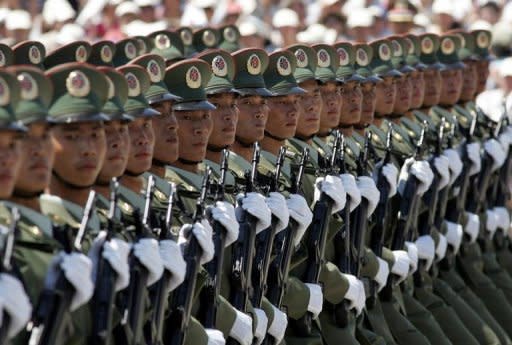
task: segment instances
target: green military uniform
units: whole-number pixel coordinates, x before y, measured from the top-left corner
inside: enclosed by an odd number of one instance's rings
[[[184,49],[184,55],[187,59],[191,57],[197,53],[193,44],[193,32],[191,28],[189,27],[180,27],[176,32],[178,33],[181,39]]]
[[[171,62],[183,59],[184,55],[184,46],[180,37],[176,32],[172,32],[167,30],[163,30],[152,33],[148,36],[151,40],[151,48],[150,53],[159,55],[163,57],[166,63],[171,63]]]
[[[219,28],[220,35],[220,39],[219,43],[218,48],[225,50],[232,53],[240,49],[239,41],[240,37],[240,33],[236,25],[227,25]]]

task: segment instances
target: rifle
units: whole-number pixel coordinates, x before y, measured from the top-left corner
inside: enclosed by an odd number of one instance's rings
[[[187,265],[184,282],[175,290],[171,304],[170,310],[171,312],[166,321],[166,328],[165,343],[173,345],[181,345],[185,342],[186,334],[190,319],[195,288],[197,280],[197,275],[200,269],[200,258],[203,253],[196,237],[191,232],[190,237],[184,249],[184,259]],[[193,224],[200,222],[205,218],[205,204],[210,186],[211,169],[207,167],[202,183],[200,197],[197,199],[195,213],[193,217]]]
[[[344,223],[342,228],[337,233],[335,238],[336,250],[336,254],[338,262],[338,267],[341,272],[351,272],[351,252],[350,248],[351,244],[351,231],[350,208],[349,206],[351,201],[349,195],[347,195],[346,204],[347,205],[340,213]],[[340,173],[346,173],[347,169],[346,168],[345,154],[346,146],[345,137],[340,133],[340,144],[341,150],[338,161]]]
[[[45,288],[42,292],[33,316],[30,329],[30,337],[28,341],[28,345],[52,345],[57,343],[61,339],[64,324],[63,320],[65,315],[69,310],[75,290],[71,284],[67,280],[63,271],[59,270],[58,277],[54,288]],[[54,238],[58,240],[62,245],[67,254],[74,252],[81,252],[81,245],[94,207],[96,192],[90,191],[78,232],[73,242],[73,230],[68,224],[61,227],[54,226],[53,231]]]
[[[93,345],[100,344],[107,345],[111,343],[112,339],[112,324],[113,313],[115,302],[115,283],[117,274],[112,268],[109,262],[102,256],[100,252],[97,270],[96,281],[94,293],[92,300],[92,334],[89,340],[89,344]],[[110,185],[110,202],[107,223],[107,231],[104,244],[111,240],[115,230],[114,230],[116,215],[118,191],[119,184],[116,178],[112,178]]]

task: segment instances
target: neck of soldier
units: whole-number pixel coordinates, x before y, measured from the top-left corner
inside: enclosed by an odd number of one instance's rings
[[[199,173],[199,163],[186,163],[182,162],[179,160],[175,161],[177,162],[172,163],[172,166],[195,174]]]
[[[164,166],[152,165],[149,171],[154,175],[159,176],[157,177],[164,178],[165,176],[165,168]]]
[[[339,127],[340,132],[345,136],[343,137],[351,137],[354,131],[354,127],[352,126],[348,126],[350,127],[343,126],[345,127]],[[364,133],[364,130],[363,131]]]
[[[374,125],[378,128],[380,128],[383,122],[384,118],[380,116],[375,116],[373,120],[373,125]]]
[[[253,145],[246,145],[242,144],[238,141],[235,141],[235,142],[230,149],[238,155],[242,157],[249,162],[251,162],[252,161],[253,151],[254,150]]]
[[[121,184],[129,189],[134,192],[138,194],[144,189],[144,178],[141,176],[133,176],[125,174],[121,180]]]
[[[55,195],[63,199],[84,207],[86,203],[91,189],[90,187],[80,188],[73,188],[59,180],[58,178],[52,177],[48,191],[50,195]]]
[[[281,140],[277,139],[277,137],[272,138],[267,135],[264,135],[266,136],[262,139],[261,144],[262,149],[266,151],[271,153],[276,156],[279,154],[280,149],[284,144],[285,146],[285,140]]]
[[[33,210],[37,212],[40,212],[40,204],[39,197],[34,197],[26,198],[14,196],[9,197],[9,201],[13,202],[13,203],[21,205]]]
[[[220,164],[222,157],[222,151],[213,151],[208,149],[206,153],[206,159],[207,159],[215,163],[216,163]]]

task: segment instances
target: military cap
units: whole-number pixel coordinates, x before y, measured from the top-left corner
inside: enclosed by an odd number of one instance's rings
[[[41,42],[35,41],[23,41],[13,46],[13,65],[31,65],[44,69],[43,63],[46,54],[46,50],[44,46]]]
[[[184,56],[184,47],[181,39],[177,33],[166,30],[162,30],[151,33],[149,36],[152,40],[152,48],[151,53],[159,55],[163,57],[166,62],[173,60],[182,59]]]
[[[354,43],[353,47],[355,58],[355,62],[354,66],[356,74],[362,76],[364,79],[363,83],[369,82],[374,83],[382,82],[382,79],[373,73],[369,68],[371,62],[373,57],[373,50],[368,44],[364,43]]]
[[[410,73],[416,70],[410,66],[406,64],[406,50],[407,48],[405,40],[400,36],[395,35],[393,36],[388,36],[387,39],[391,42],[392,54],[391,63],[394,68],[398,70],[402,73]]]
[[[128,38],[118,42],[115,49],[113,61],[114,66],[118,67],[127,64],[138,56],[137,44],[137,40],[133,38]]]
[[[403,75],[394,68],[391,61],[393,53],[390,40],[384,39],[380,39],[370,42],[369,45],[373,51],[373,57],[369,67],[372,71],[372,72],[380,77],[399,77]]]
[[[53,83],[54,89],[52,104],[49,110],[49,114],[53,121],[59,123],[87,122],[102,121],[109,119],[102,111],[108,96],[108,82],[104,75],[93,66],[82,63],[66,63],[61,65],[54,67],[47,71],[46,74]]]
[[[90,55],[87,61],[89,63],[96,66],[113,66],[113,62],[114,54],[116,47],[112,41],[104,40],[105,41],[100,41],[92,45]]]
[[[197,53],[197,52],[193,44],[193,32],[191,28],[189,27],[181,27],[176,31],[180,38],[184,47],[184,56],[186,57],[190,57]]]
[[[265,97],[273,96],[272,94],[266,87],[263,74],[268,67],[269,61],[269,56],[265,50],[257,48],[248,48],[237,51],[233,55],[235,62],[235,76],[233,80],[234,88],[243,95],[259,95]]]
[[[418,36],[420,44],[421,52],[419,57],[420,61],[426,65],[428,69],[436,69],[441,70],[445,68],[443,64],[439,62],[437,55],[440,45],[440,38],[438,35],[431,33],[426,33]]]
[[[239,40],[241,35],[239,29],[234,25],[227,25],[219,28],[220,37],[220,41],[218,47],[231,53],[239,50]]]
[[[28,65],[10,66],[7,70],[15,75],[19,85],[20,91],[20,98],[15,110],[16,118],[25,125],[36,122],[45,122],[49,121],[48,112],[53,96],[53,85],[49,78],[37,67]]]
[[[4,44],[0,43],[0,67],[7,67],[13,64],[14,62],[14,55],[12,49],[8,46]]]
[[[161,56],[154,54],[147,54],[133,60],[130,64],[136,64],[146,69],[150,78],[150,86],[144,94],[150,104],[154,104],[165,101],[175,101],[181,98],[169,92],[163,80],[166,66],[164,60]]]
[[[361,82],[364,81],[364,78],[356,73],[354,67],[355,59],[354,50],[352,44],[348,42],[336,42],[333,46],[338,56],[338,68],[336,72],[337,77],[344,82],[357,81]]]
[[[491,43],[492,35],[490,31],[486,30],[474,30],[470,32],[472,36],[473,34],[475,45],[475,52],[479,57],[481,59],[492,60],[492,56],[490,55],[489,48]]]
[[[224,50],[217,49],[219,50],[210,50],[199,54],[196,58],[203,60],[208,63],[209,63],[212,71],[212,76],[206,87],[206,93],[209,94],[236,92],[233,85],[233,80],[235,71],[234,60],[230,53]]]
[[[149,103],[144,94],[149,89],[151,82],[148,72],[141,66],[131,64],[120,67],[116,70],[123,74],[127,83],[128,91],[128,96],[126,101],[123,106],[125,112],[134,118],[145,117],[151,117],[160,115],[160,113],[150,107]]]
[[[20,99],[20,86],[15,76],[5,70],[0,70],[0,130],[26,132],[26,127],[19,121],[18,121],[15,115],[15,110]]]
[[[138,56],[140,56],[149,53],[153,47],[153,40],[150,38],[146,36],[136,36],[132,37],[137,41],[137,46]]]
[[[420,61],[419,57],[421,53],[421,47],[419,37],[413,34],[406,34],[402,36],[405,44],[405,63],[413,67],[418,70],[424,70],[428,67]]]
[[[268,67],[263,74],[266,87],[276,96],[302,94],[306,93],[306,91],[298,86],[297,82],[293,75],[296,68],[297,61],[295,56],[292,52],[285,50],[277,51],[269,55],[269,62]]]
[[[318,58],[315,50],[309,46],[300,44],[296,44],[285,48],[290,51],[295,55],[297,62],[297,66],[294,72],[294,77],[298,83],[301,83],[310,80],[316,80],[315,72],[317,67],[317,62]]]
[[[457,51],[458,57],[461,61],[468,60],[474,60],[478,59],[478,58],[475,52],[475,47],[474,36],[467,32],[463,30],[452,30],[447,33],[454,35],[458,37],[460,41],[460,47]]]
[[[193,44],[197,52],[201,52],[207,49],[214,49],[218,46],[220,39],[220,33],[217,29],[211,28],[203,28],[194,32],[193,37]]]
[[[44,68],[49,69],[67,63],[71,63],[75,62],[82,63],[87,61],[89,57],[91,50],[91,45],[84,41],[76,41],[61,47],[48,54],[44,60]]]
[[[439,49],[437,53],[439,61],[444,64],[446,69],[461,69],[466,66],[459,60],[458,51],[461,46],[461,41],[459,36],[452,34],[446,34],[440,37],[440,45]]]
[[[175,93],[183,99],[173,105],[173,109],[178,111],[191,110],[211,110],[216,109],[214,105],[207,101],[205,89],[211,77],[212,73],[209,64],[203,60],[195,59],[189,59],[176,63],[167,68],[164,80],[169,90]]]
[[[134,118],[125,113],[124,106],[127,100],[128,94],[128,85],[124,75],[112,67],[103,66],[96,68],[105,75],[108,83],[108,96],[107,101],[103,107],[103,111],[111,121],[119,120],[124,121],[130,121]]]
[[[314,49],[317,56],[317,64],[316,68],[315,73],[316,78],[322,82],[335,81],[342,81],[338,79],[337,72],[339,69],[339,61],[337,51],[332,46],[325,44],[316,44],[311,46]]]

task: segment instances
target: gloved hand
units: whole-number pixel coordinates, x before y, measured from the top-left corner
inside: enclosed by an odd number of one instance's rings
[[[477,240],[480,229],[480,219],[478,215],[473,213],[467,212],[466,211],[467,221],[465,228],[464,226],[464,231],[470,238],[470,243],[474,243]]]
[[[122,290],[129,285],[130,277],[130,269],[128,260],[130,251],[130,245],[126,242],[120,239],[116,238],[111,239],[109,242],[105,242],[107,233],[104,231],[100,231],[98,235],[95,239],[88,253],[88,256],[92,262],[92,269],[91,278],[94,284],[97,278],[97,270],[99,262],[100,251],[102,256],[110,265],[116,273],[115,291],[117,292]]]
[[[344,298],[350,302],[349,309],[356,309],[357,314],[359,315],[364,307],[365,302],[364,287],[363,283],[358,279],[354,276],[350,274],[343,274],[347,279],[349,283],[349,287],[344,297]],[[364,303],[363,301],[364,298]]]
[[[439,239],[438,243],[436,247],[436,258],[438,262],[442,260],[446,255],[447,247],[448,245],[446,237],[443,234],[439,233]]]
[[[380,162],[376,165],[373,177],[377,184],[379,183],[378,178],[379,174],[378,173],[379,169],[382,169],[382,174],[386,180],[389,186],[389,190],[388,199],[396,195],[397,190],[398,176],[398,170],[396,166],[392,163],[388,163],[381,168],[380,167],[384,163]]]
[[[357,179],[357,185],[360,191],[362,197],[368,201],[367,218],[371,216],[375,210],[378,204],[380,196],[380,193],[376,186],[374,181],[372,178],[365,176],[359,176]]]
[[[164,268],[163,265],[159,250],[158,243],[155,239],[148,238],[144,238],[133,244],[133,254],[139,261],[147,270],[148,274],[147,286],[150,286],[160,279],[163,273]]]
[[[446,237],[447,243],[452,246],[453,250],[455,254],[458,253],[459,249],[462,242],[463,234],[464,233],[462,225],[445,220],[446,228],[447,228]]]
[[[350,202],[349,206],[350,208],[350,212],[351,212],[360,204],[361,200],[361,196],[358,186],[357,188],[356,180],[354,176],[346,173],[347,174],[342,174],[340,175],[340,179],[341,179],[347,196],[350,197]]]
[[[509,126],[499,135],[498,140],[502,146],[506,154],[508,154],[510,147],[510,146],[512,143],[512,130],[511,126]]]
[[[449,162],[450,176],[450,180],[449,184],[452,185],[456,180],[459,176],[462,171],[463,167],[463,165],[459,152],[453,149],[446,149],[443,154],[443,155],[447,157]]]
[[[288,323],[287,315],[283,312],[272,305],[274,316],[272,322],[269,326],[268,330],[268,334],[272,336],[276,340],[275,343],[279,345],[284,338],[285,333]]]
[[[407,252],[400,250],[395,250],[391,253],[393,253],[394,259],[394,263],[391,268],[391,272],[399,277],[397,284],[398,284],[405,280],[408,276],[410,268],[410,261]]]
[[[336,176],[328,175],[324,178],[317,178],[315,183],[315,187],[314,198],[315,202],[319,200],[322,192],[324,193],[333,200],[333,204],[331,214],[335,214],[342,210],[345,206],[346,202],[346,193],[340,178]]]
[[[265,313],[262,309],[258,308],[254,308],[255,316],[256,314],[257,324],[256,329],[254,333],[255,343],[258,345],[260,345],[263,341],[267,333],[268,319]]]
[[[313,214],[306,200],[301,195],[297,194],[291,194],[287,200],[286,200],[289,211],[290,216],[298,225],[296,233],[294,240],[294,245],[298,246],[305,232],[311,223],[313,218]]]
[[[258,193],[252,192],[245,195],[247,196],[239,195],[238,198],[239,202],[237,203],[242,206],[238,206],[236,210],[237,218],[240,222],[240,216],[242,209],[247,211],[250,214],[257,219],[256,230],[257,234],[266,229],[271,225],[271,211],[267,205],[264,196]]]
[[[222,332],[216,329],[205,329],[205,331],[208,337],[208,341],[207,345],[225,345],[226,342],[224,336]]]
[[[386,286],[388,277],[390,272],[388,263],[384,260],[378,257],[377,258],[379,265],[379,267],[376,275],[374,279],[378,286],[378,292],[379,292]]]
[[[430,235],[423,235],[418,238],[415,242],[418,250],[418,258],[426,261],[426,268],[427,272],[429,270],[432,264],[435,257],[435,249],[436,251],[435,243],[433,239]]]
[[[494,207],[494,209],[493,210],[497,220],[497,227],[501,229],[506,233],[508,233],[510,226],[511,221],[510,219],[510,215],[506,207]]]
[[[472,163],[469,171],[469,175],[472,176],[480,172],[481,170],[481,156],[480,154],[481,146],[479,142],[473,142],[475,143],[471,143],[467,144],[467,152],[468,158],[471,162]]]
[[[358,303],[355,307],[356,311],[356,315],[359,316],[362,312],[366,305],[366,295],[364,287],[364,283],[360,280],[359,281],[359,292]]]
[[[449,164],[448,158],[446,156],[440,155],[442,156],[435,157],[434,160],[434,166],[436,170],[436,171],[439,175],[440,179],[439,178],[438,190],[440,190],[447,186],[450,181],[450,177]]]
[[[163,240],[159,242],[159,250],[162,260],[164,268],[168,270],[171,276],[168,286],[168,292],[172,291],[183,282],[185,277],[186,271],[186,263],[183,257],[180,246],[173,240]]]
[[[417,271],[418,265],[418,259],[419,261],[418,254],[418,249],[415,243],[406,241],[405,244],[410,261],[410,272],[408,273],[412,274]]]
[[[214,246],[212,236],[213,231],[207,220],[203,219],[200,223],[198,222],[194,223],[194,225],[188,224],[183,225],[180,230],[180,236],[179,234],[178,244],[182,246],[187,242],[191,231],[196,239],[198,243],[201,248],[202,252],[200,260],[201,265],[211,261],[214,256]]]
[[[236,311],[236,318],[234,323],[229,333],[229,336],[238,341],[240,345],[251,345],[253,340],[253,334],[252,325],[253,321],[250,315],[248,315],[238,310],[234,310]]]
[[[214,207],[209,208],[208,211],[213,219],[223,225],[226,231],[225,236],[225,247],[229,246],[237,240],[239,235],[239,224],[236,217],[234,206],[228,202],[222,201],[217,201]]]
[[[281,193],[275,192],[271,192],[266,199],[266,203],[269,208],[274,216],[279,220],[276,227],[276,233],[277,233],[287,228],[289,221],[290,216],[288,208],[285,197]]]
[[[9,274],[1,273],[0,276],[0,312],[2,316],[4,312],[10,317],[9,325],[7,332],[8,338],[12,338],[25,327],[30,319],[32,311],[32,306],[21,282],[15,277]],[[2,326],[3,317],[0,317],[0,326]]]
[[[485,227],[488,234],[491,239],[493,238],[498,226],[498,221],[497,217],[492,209],[488,209],[486,212],[486,227]]]
[[[307,310],[313,314],[313,319],[316,319],[322,310],[323,304],[323,294],[321,286],[317,284],[305,283],[306,287],[309,289],[310,295]]]
[[[419,185],[417,190],[417,194],[421,196],[428,190],[432,182],[434,176],[432,171],[428,162],[424,161],[417,161],[412,158],[408,158],[404,163],[400,172],[398,187],[398,191],[402,196],[410,173],[417,178]]]
[[[492,173],[498,169],[503,165],[506,158],[506,154],[503,149],[503,148],[499,142],[495,139],[488,139],[484,144],[484,148],[487,154],[488,154],[492,157],[493,161],[493,165],[491,169]]]

